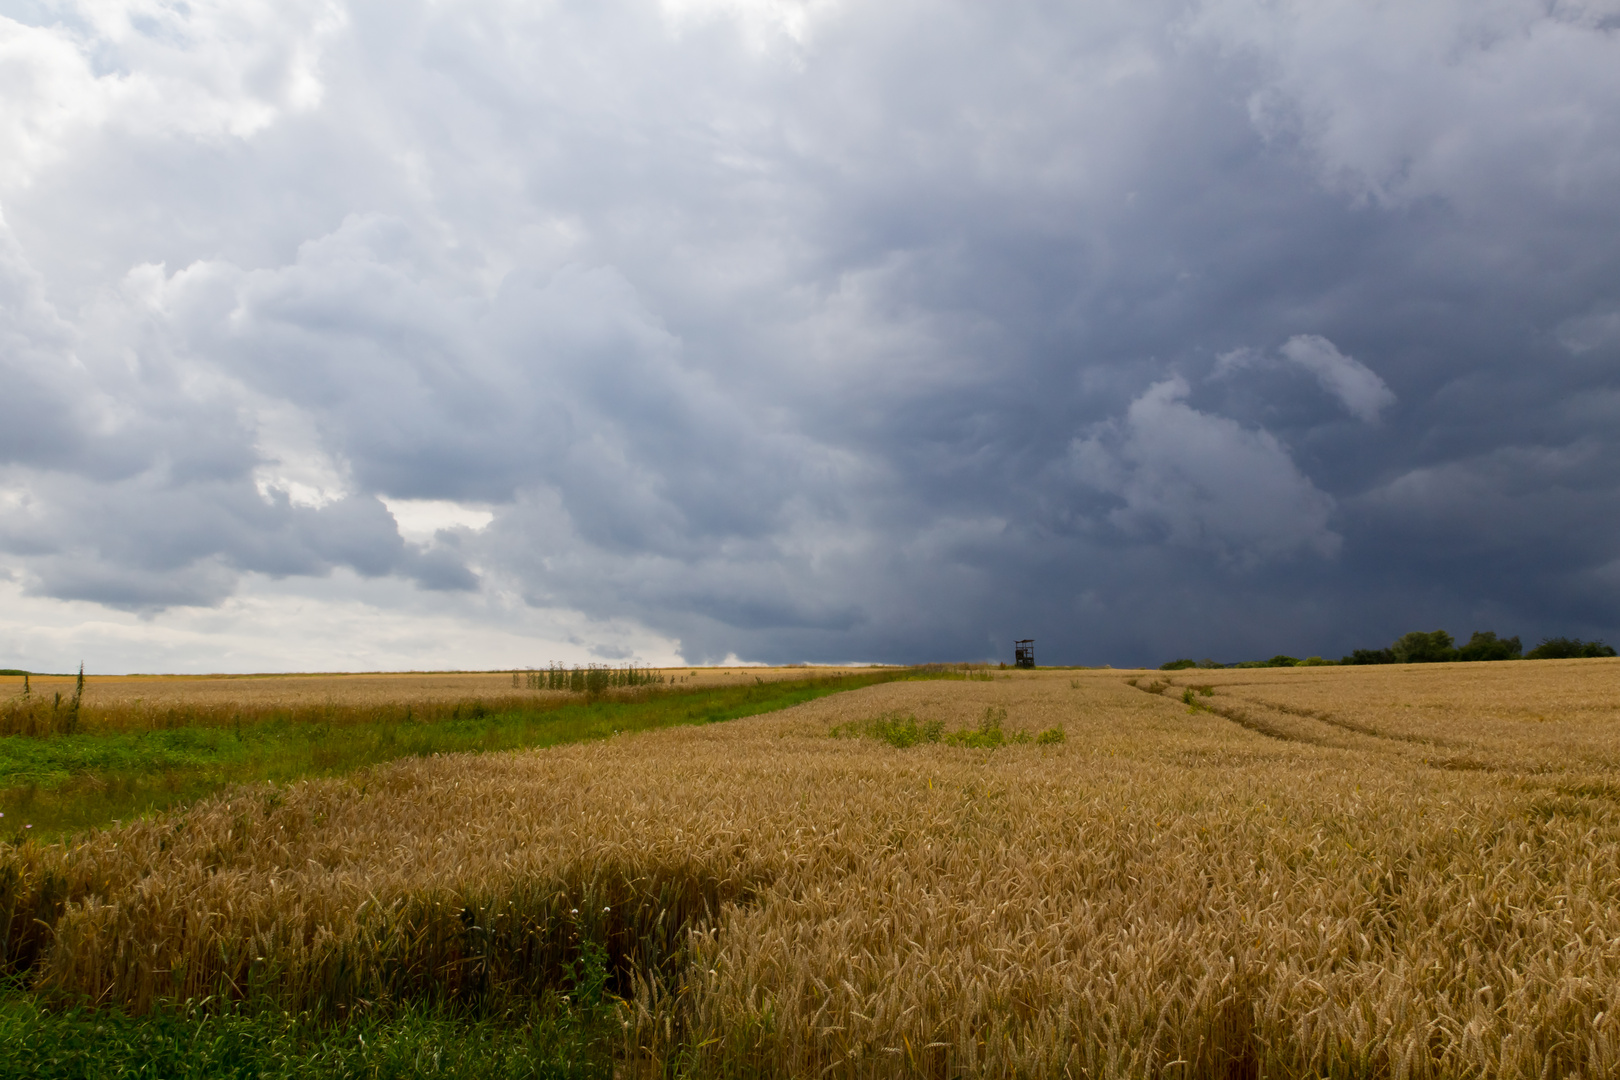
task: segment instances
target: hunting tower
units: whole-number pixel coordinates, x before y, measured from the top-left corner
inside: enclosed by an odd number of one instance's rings
[[[1033,669],[1035,665],[1034,652],[1034,639],[1024,639],[1015,641],[1015,667]]]

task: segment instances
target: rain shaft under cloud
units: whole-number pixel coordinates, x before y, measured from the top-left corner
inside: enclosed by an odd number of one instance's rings
[[[1036,637],[1042,662],[1140,663],[1181,655],[1337,654],[1417,627],[1620,638],[1620,322],[1620,3],[1105,3],[1065,9],[1040,4],[753,2],[168,4],[162,2],[0,4],[0,596],[0,647],[25,667],[174,668],[537,664],[553,658],[901,660],[1002,656],[1014,637]],[[365,634],[366,613],[388,628],[371,652],[303,650]],[[296,626],[297,648],[253,627]]]

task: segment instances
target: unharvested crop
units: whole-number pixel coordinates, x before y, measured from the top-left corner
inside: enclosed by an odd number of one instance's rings
[[[418,1000],[485,1003],[569,985],[592,954],[619,1005],[622,1071],[681,1069],[692,1075],[1317,1077],[1610,1076],[1620,1072],[1620,758],[1615,662],[1594,660],[1487,665],[1198,671],[1196,685],[1173,672],[1129,684],[1120,672],[1021,674],[1003,681],[890,683],[727,725],[657,732],[551,751],[399,761],[348,779],[239,790],[171,818],[97,833],[69,848],[22,844],[0,864],[0,911],[13,910],[5,956],[43,991],[144,1009],[157,999],[225,995],[344,1014]],[[936,722],[940,738],[887,739],[880,733]],[[996,745],[951,745],[949,734],[1001,730]],[[1065,742],[1039,744],[1033,733],[1062,727]]]

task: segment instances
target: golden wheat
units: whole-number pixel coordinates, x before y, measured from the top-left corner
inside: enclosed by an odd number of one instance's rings
[[[170,818],[97,833],[70,847],[20,846],[0,866],[0,911],[13,910],[6,950],[43,988],[143,1010],[158,998],[265,995],[288,1006],[349,1009],[409,996],[461,998],[554,985],[584,939],[606,944],[622,980],[626,1070],[677,1061],[696,1076],[755,1071],[792,1076],[1602,1076],[1620,1073],[1620,789],[1615,662],[1581,661],[1411,668],[1151,673],[1022,673],[985,682],[898,682],[819,700],[775,715],[537,752],[400,761],[355,778],[235,792]],[[967,729],[989,709],[1007,709],[1009,730],[1066,729],[1066,743],[981,750],[828,737],[834,728],[898,712]]]

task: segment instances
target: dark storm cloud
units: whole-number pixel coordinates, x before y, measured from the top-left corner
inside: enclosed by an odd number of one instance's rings
[[[689,658],[910,660],[1004,653],[1008,637],[1036,635],[1045,661],[1127,662],[1349,650],[1418,626],[1620,637],[1620,482],[1615,479],[1620,350],[1620,40],[1613,6],[1181,3],[804,5],[729,3],[486,6],[334,5],[161,9],[161,35],[111,5],[7,23],[0,59],[11,70],[0,262],[0,356],[12,418],[0,433],[0,548],[33,592],[142,610],[220,603],[246,575],[401,575],[428,589],[490,590],[675,636]],[[444,500],[489,508],[492,523],[407,542],[380,500]]]

